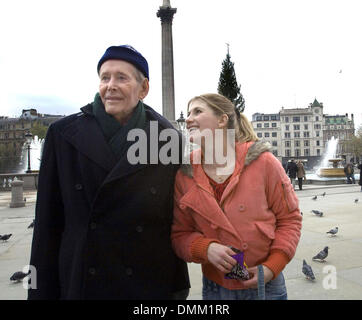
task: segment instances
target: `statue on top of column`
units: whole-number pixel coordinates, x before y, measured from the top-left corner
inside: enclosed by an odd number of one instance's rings
[[[163,0],[163,4],[162,7],[171,7],[170,2],[170,0]]]

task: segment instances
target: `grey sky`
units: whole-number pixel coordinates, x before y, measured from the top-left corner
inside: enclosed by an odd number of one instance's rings
[[[362,124],[362,99],[360,94],[362,81],[361,2],[357,0],[303,0],[228,0],[218,1],[196,0],[171,0],[171,5],[177,8],[173,25],[176,111],[177,118],[182,109],[185,113],[188,100],[199,93],[216,92],[222,62],[226,53],[226,43],[230,44],[231,59],[234,63],[238,81],[246,101],[246,114],[250,119],[253,112],[277,113],[282,106],[304,108],[316,98],[325,105],[324,112],[328,114],[354,113],[356,125]],[[163,0],[42,1],[13,0],[1,3],[2,18],[0,22],[2,33],[0,56],[1,80],[0,115],[18,116],[23,108],[36,108],[43,113],[71,114],[92,100],[98,88],[96,64],[109,45],[131,44],[145,56],[150,66],[150,93],[144,101],[161,113],[162,107],[161,80],[161,25],[156,13]]]

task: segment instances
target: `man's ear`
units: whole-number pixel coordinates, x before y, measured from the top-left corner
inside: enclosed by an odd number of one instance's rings
[[[146,78],[144,79],[143,80],[141,85],[142,87],[139,95],[139,99],[142,100],[148,95],[149,89],[149,82],[147,78]]]

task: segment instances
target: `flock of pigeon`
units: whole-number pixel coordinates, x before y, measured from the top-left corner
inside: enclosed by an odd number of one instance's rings
[[[315,276],[313,272],[312,267],[308,265],[305,259],[303,259],[303,262],[302,271],[308,280],[314,281],[315,280]],[[316,255],[311,259],[314,261],[325,262],[325,260],[328,255],[328,251],[329,247],[327,246]],[[326,232],[326,234],[331,234],[334,238],[338,232],[338,227],[336,227]],[[311,210],[312,213],[319,217],[323,217],[323,212],[318,210]],[[318,197],[317,195],[316,195],[311,199],[315,201],[319,198]],[[354,201],[354,203],[358,203],[359,199],[357,197]],[[327,192],[325,192],[320,196],[325,196]],[[303,215],[302,211],[301,214]]]
[[[27,274],[21,271],[19,271],[15,272],[10,278],[10,281],[16,282],[20,282],[21,281],[30,273],[30,269]],[[10,237],[13,234],[10,234],[6,235],[1,236],[0,234],[0,240],[7,241]],[[27,228],[30,229],[34,227],[34,219],[32,222]],[[5,236],[5,240],[4,238]]]
[[[305,259],[303,259],[303,264],[302,271],[308,280],[315,281],[315,276],[313,272],[312,267],[308,265]],[[329,247],[327,246],[311,259],[314,261],[325,262],[325,260],[328,255],[328,251]],[[22,281],[29,273],[25,273],[21,271],[17,271],[10,278],[11,281],[18,282]],[[328,234],[330,234],[335,237],[338,232],[338,227],[336,227],[326,232]],[[6,234],[4,235],[0,235],[0,240],[7,241],[13,234]],[[323,216],[323,212],[318,210],[311,210],[316,216],[321,217]],[[28,229],[34,227],[34,220],[28,227]],[[316,194],[312,199],[316,201],[318,197]],[[360,200],[357,198],[353,201],[356,203]],[[325,197],[326,192],[320,195]],[[304,214],[301,212],[302,216]]]

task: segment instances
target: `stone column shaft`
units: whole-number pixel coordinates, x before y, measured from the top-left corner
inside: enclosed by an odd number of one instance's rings
[[[175,120],[175,104],[174,81],[174,75],[173,52],[172,23],[173,16],[176,12],[176,8],[166,7],[160,7],[159,11],[157,12],[157,16],[161,18],[162,32],[162,104],[163,114],[168,120],[173,121]]]

